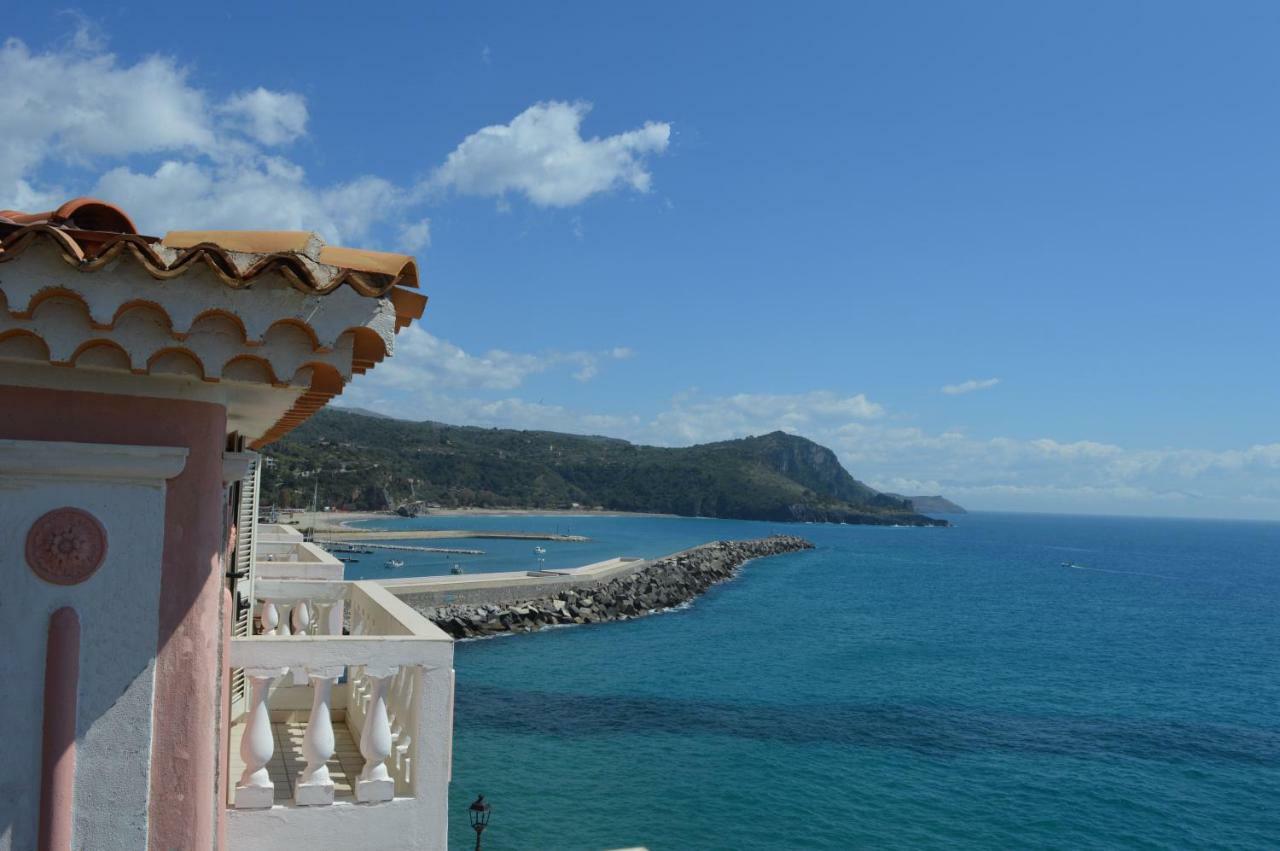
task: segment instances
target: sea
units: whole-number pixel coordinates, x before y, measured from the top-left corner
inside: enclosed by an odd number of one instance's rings
[[[369,522],[381,528],[525,529],[587,535],[587,543],[545,543],[545,567],[569,567],[617,555],[657,556],[713,540],[757,537],[778,531],[804,535],[817,549],[749,562],[738,577],[677,610],[635,620],[458,643],[450,838],[453,849],[475,847],[465,808],[481,792],[493,806],[484,849],[965,849],[1011,848],[1280,849],[1280,523],[974,513],[954,518],[950,529],[765,523],[664,517],[544,516],[430,517]],[[457,562],[468,572],[536,567],[535,542],[468,539],[439,543],[487,550],[484,556],[411,555],[396,576],[446,573]],[[366,556],[347,575],[386,578],[383,558]]]

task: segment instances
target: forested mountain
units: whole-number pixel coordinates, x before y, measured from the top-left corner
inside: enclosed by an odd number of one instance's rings
[[[296,507],[312,503],[357,509],[384,509],[412,500],[448,507],[585,508],[778,521],[814,521],[884,524],[946,524],[917,514],[909,501],[885,495],[852,478],[830,450],[804,438],[782,432],[684,448],[640,446],[619,439],[548,432],[466,427],[368,416],[336,409],[323,411],[266,451],[269,461],[263,481],[262,503]]]

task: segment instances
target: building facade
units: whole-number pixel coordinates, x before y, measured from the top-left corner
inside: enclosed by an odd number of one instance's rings
[[[416,264],[411,257],[325,245],[315,234],[290,232],[171,232],[160,238],[139,235],[126,213],[104,202],[79,198],[47,213],[0,212],[0,647],[0,671],[21,687],[6,704],[0,755],[11,768],[0,781],[0,849],[278,848],[296,845],[443,848],[452,718],[452,644],[446,636],[375,584],[343,581],[341,563],[286,528],[257,526],[257,450],[303,422],[356,377],[392,353],[396,333],[423,314]]]

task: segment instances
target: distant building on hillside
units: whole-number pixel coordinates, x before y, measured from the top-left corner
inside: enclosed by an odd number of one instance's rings
[[[238,231],[172,232],[161,238],[138,235],[127,214],[105,202],[80,198],[46,214],[0,211],[0,562],[6,615],[0,621],[0,671],[11,686],[0,744],[0,850],[378,848],[445,848],[453,698],[452,641],[375,583],[343,581],[343,564],[289,527],[258,524],[260,450],[306,420],[357,376],[391,354],[396,333],[423,314],[412,257],[330,246],[312,233]]]

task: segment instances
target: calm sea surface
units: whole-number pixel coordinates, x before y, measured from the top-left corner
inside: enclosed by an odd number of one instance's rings
[[[485,849],[597,849],[643,844],[651,849],[894,848],[1280,848],[1280,524],[979,514],[960,517],[951,529],[785,526],[817,543],[818,550],[758,561],[684,610],[629,622],[562,629],[458,645],[451,839],[456,849],[473,847],[464,807],[480,791],[495,805]],[[617,554],[658,555],[709,540],[767,535],[775,524],[687,519],[485,517],[378,521],[377,526],[563,529],[593,537],[590,544],[548,544],[547,566],[571,566]],[[394,575],[442,573],[456,560],[470,572],[533,565],[532,542],[462,541],[489,552],[483,557],[422,556]],[[381,558],[365,557],[348,575],[388,576]]]

